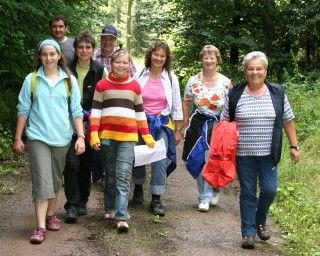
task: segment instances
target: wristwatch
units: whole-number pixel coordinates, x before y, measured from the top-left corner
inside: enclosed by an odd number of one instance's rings
[[[299,151],[299,146],[297,145],[292,145],[291,144],[290,149],[294,149],[298,151]]]
[[[85,136],[81,134],[79,134],[77,135],[78,139],[79,137],[85,139]]]

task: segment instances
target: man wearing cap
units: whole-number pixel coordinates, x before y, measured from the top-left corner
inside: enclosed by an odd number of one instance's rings
[[[61,48],[62,52],[68,63],[68,64],[72,62],[74,58],[75,51],[73,45],[74,40],[66,36],[66,32],[68,31],[68,24],[67,20],[64,16],[60,15],[52,17],[49,21],[49,28],[53,39],[58,42]]]
[[[106,25],[102,30],[101,35],[101,46],[100,48],[96,48],[93,55],[93,60],[94,60],[102,64],[107,68],[108,72],[111,72],[111,56],[116,49],[117,35],[118,34],[117,30],[114,26],[110,25]],[[131,60],[129,69],[130,73],[130,76],[133,77],[136,72],[136,68],[133,62]]]

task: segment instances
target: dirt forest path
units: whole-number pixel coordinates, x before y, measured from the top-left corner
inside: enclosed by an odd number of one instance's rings
[[[186,172],[181,160],[176,171],[169,177],[166,195],[162,198],[166,209],[166,216],[162,218],[157,218],[148,213],[147,209],[150,196],[146,194],[145,202],[143,207],[129,206],[131,218],[129,222],[130,229],[128,234],[117,234],[114,228],[114,223],[103,220],[102,207],[102,194],[101,187],[93,184],[89,205],[89,215],[81,216],[76,224],[64,224],[59,232],[48,232],[45,242],[39,245],[33,245],[29,244],[29,238],[35,224],[33,207],[31,197],[30,177],[26,168],[19,170],[18,174],[13,177],[9,181],[15,189],[13,195],[0,195],[1,204],[0,215],[0,256],[49,255],[79,256],[85,255],[154,256],[197,256],[203,255],[207,256],[262,255],[270,256],[281,255],[277,248],[281,243],[280,235],[275,226],[272,226],[273,235],[269,243],[257,241],[255,250],[249,251],[240,248],[240,228],[238,198],[238,186],[236,182],[227,188],[223,190],[219,203],[216,207],[210,209],[208,213],[197,212],[197,193],[195,181]],[[59,203],[58,215],[62,220],[64,215],[63,205],[65,201],[63,192],[61,189]],[[181,159],[181,146],[178,147],[178,159]],[[147,191],[147,184],[144,190]]]

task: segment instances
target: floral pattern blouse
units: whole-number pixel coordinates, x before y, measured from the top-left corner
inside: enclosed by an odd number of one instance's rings
[[[201,112],[199,113],[205,114],[210,116],[215,115],[220,115],[222,111],[225,101],[225,97],[228,92],[228,89],[232,87],[232,84],[229,78],[219,73],[219,78],[217,83],[212,87],[207,87],[202,81],[202,71],[200,73],[190,78],[185,88],[184,95],[184,100],[189,101],[193,101],[195,106]]]

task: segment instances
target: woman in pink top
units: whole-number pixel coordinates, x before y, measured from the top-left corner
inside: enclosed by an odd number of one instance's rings
[[[150,132],[156,140],[163,138],[165,142],[167,150],[167,158],[151,164],[151,172],[150,191],[152,195],[152,199],[149,208],[150,212],[155,215],[164,216],[165,212],[160,200],[161,195],[165,193],[166,177],[176,168],[176,152],[175,145],[179,143],[182,138],[181,130],[183,122],[182,104],[181,101],[179,83],[177,77],[171,70],[171,53],[168,45],[164,42],[155,42],[148,48],[145,58],[145,68],[140,72],[136,73],[136,80],[138,80],[141,86],[144,105],[144,109],[147,115],[148,124]],[[145,180],[145,166],[141,166],[134,168],[133,175],[135,179],[135,187],[134,191],[133,202],[139,204],[143,204],[143,184]]]

